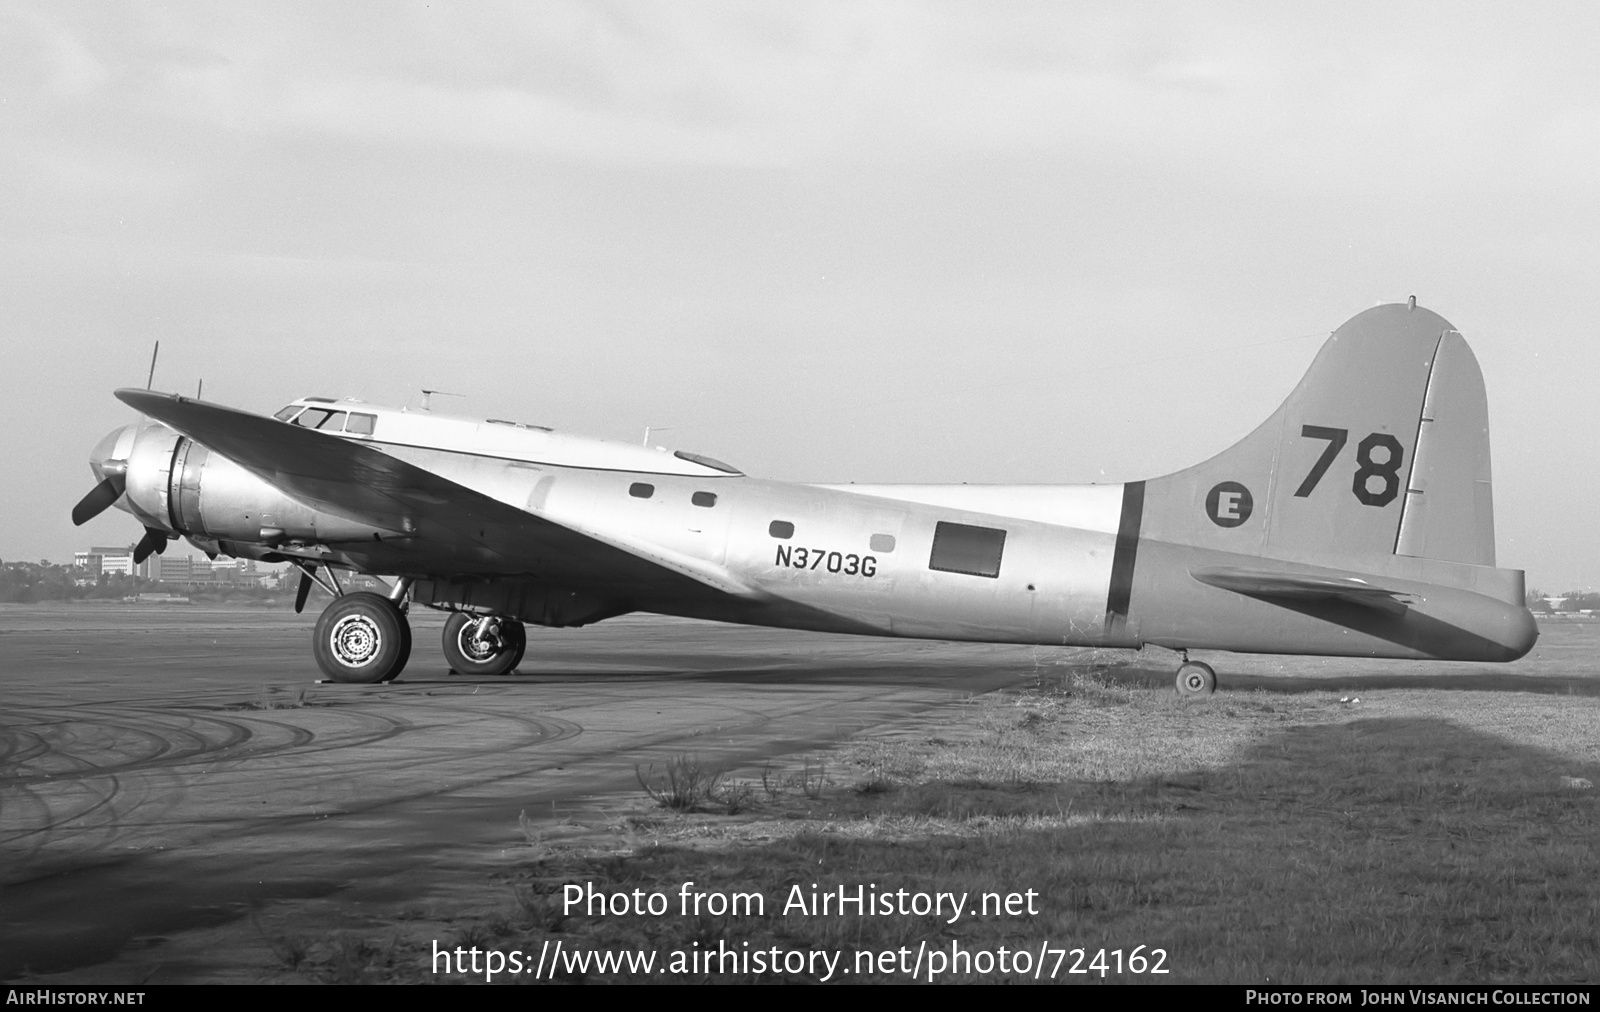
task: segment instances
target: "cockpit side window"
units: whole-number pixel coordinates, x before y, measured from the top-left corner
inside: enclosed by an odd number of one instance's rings
[[[295,414],[301,410],[301,406],[292,404],[283,408],[274,415],[278,420],[288,422]]]
[[[308,408],[296,418],[294,424],[309,428],[321,428],[323,423],[335,412],[320,408]]]
[[[340,432],[343,430],[347,412],[341,411],[335,411],[325,421],[317,426],[320,430],[331,432]]]
[[[352,412],[345,427],[346,434],[373,435],[376,415]]]

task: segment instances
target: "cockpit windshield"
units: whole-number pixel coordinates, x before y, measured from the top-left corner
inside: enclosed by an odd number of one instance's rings
[[[317,429],[325,432],[369,436],[374,432],[376,415],[358,412],[354,413],[325,408],[292,404],[279,411],[273,416],[279,420],[302,427]]]
[[[293,423],[302,427],[332,431],[342,431],[346,413],[317,407],[309,407],[296,418]]]

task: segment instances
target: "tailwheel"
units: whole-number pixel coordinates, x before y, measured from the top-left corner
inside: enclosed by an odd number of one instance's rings
[[[526,648],[526,631],[522,622],[505,616],[482,616],[457,612],[447,621],[443,634],[443,649],[447,663],[454,672],[472,675],[498,676],[511,672],[521,660]]]
[[[1182,696],[1199,696],[1214,693],[1216,686],[1216,675],[1214,669],[1202,662],[1194,661],[1187,661],[1178,668],[1176,679],[1176,690]]]
[[[337,597],[322,613],[316,624],[313,639],[314,654],[322,671],[334,682],[367,684],[393,680],[405,666],[411,649],[411,633],[408,621],[393,602],[381,595],[368,592],[358,592]]]

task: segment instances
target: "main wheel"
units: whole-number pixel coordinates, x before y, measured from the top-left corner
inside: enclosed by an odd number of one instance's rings
[[[399,674],[409,657],[411,642],[409,624],[393,602],[381,595],[368,592],[358,592],[338,597],[323,611],[317,622],[313,636],[314,653],[320,668],[333,681],[345,683],[373,683],[390,680]]]
[[[389,673],[380,681],[391,682],[395,680],[407,664],[413,645],[412,631],[406,613],[400,610],[397,603],[396,608],[400,620],[402,635],[402,640],[400,657]]]
[[[526,646],[526,631],[521,621],[501,616],[480,616],[458,612],[449,617],[443,632],[442,645],[447,663],[453,671],[468,675],[495,676],[509,673],[522,659]]]
[[[1181,696],[1199,696],[1213,693],[1216,688],[1216,676],[1214,670],[1207,664],[1196,661],[1188,661],[1179,667],[1176,678],[1176,689]]]

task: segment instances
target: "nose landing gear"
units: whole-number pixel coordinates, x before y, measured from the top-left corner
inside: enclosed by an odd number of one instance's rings
[[[526,631],[522,622],[505,616],[482,616],[458,612],[452,614],[445,626],[442,639],[445,658],[452,671],[467,675],[496,676],[506,674],[513,670],[523,657],[526,647]]]

